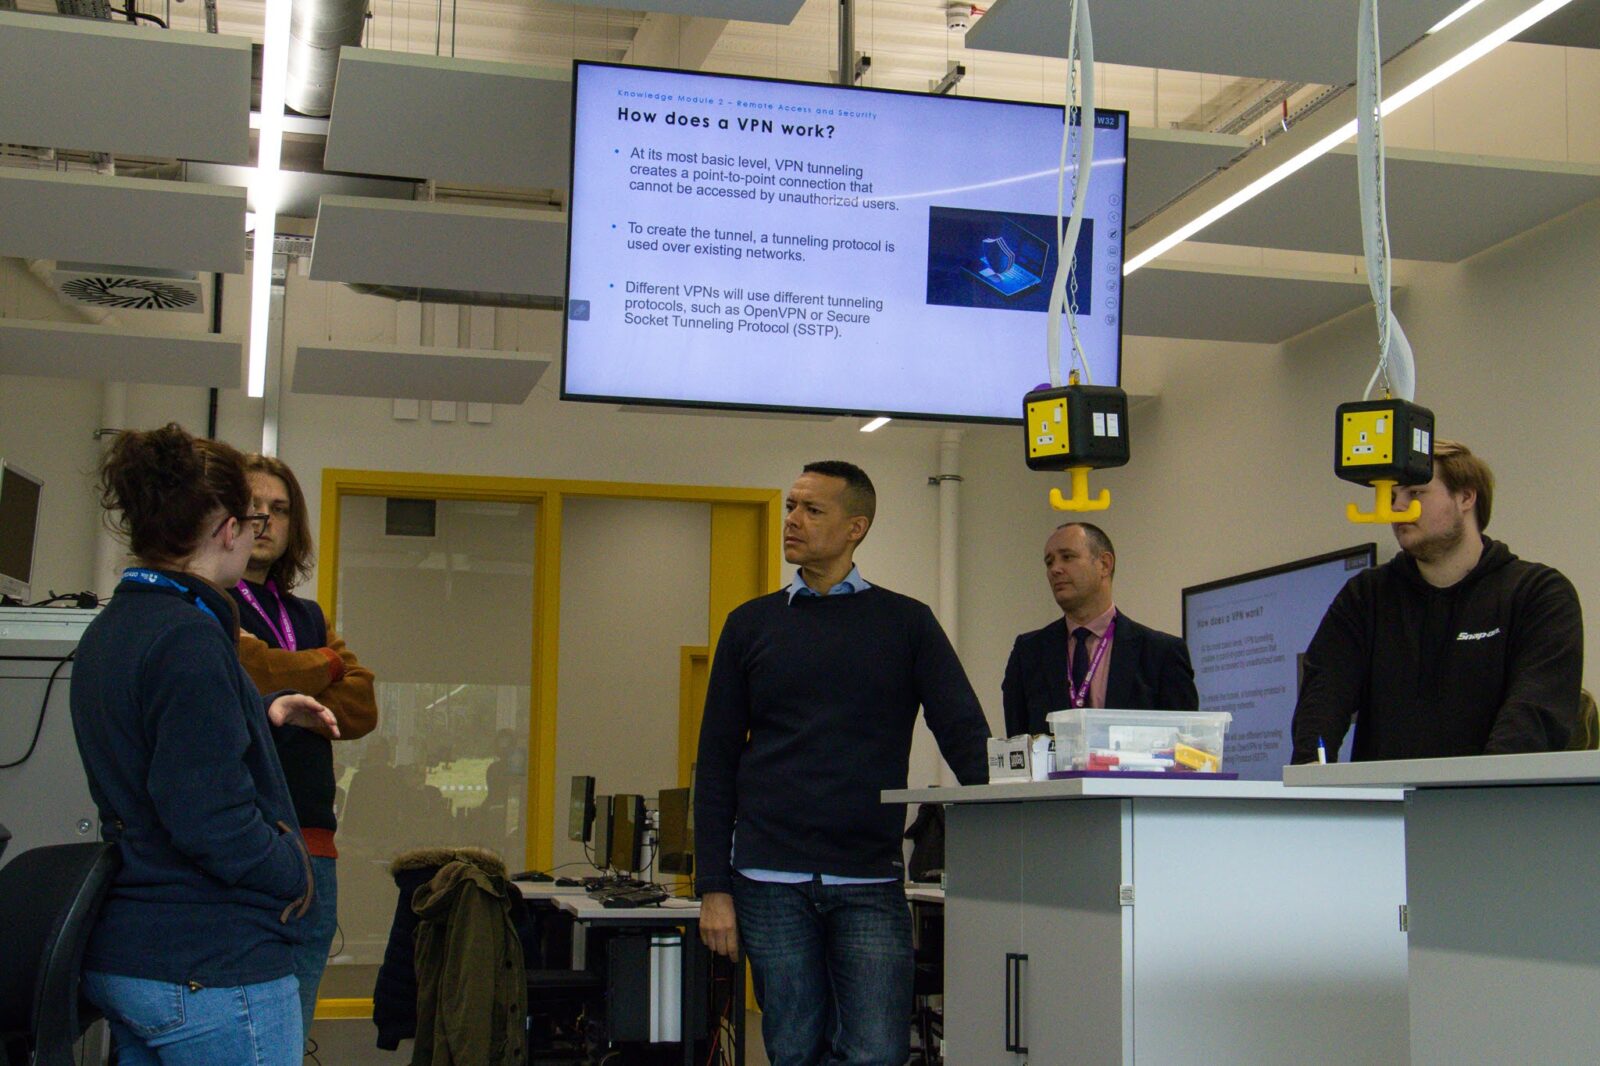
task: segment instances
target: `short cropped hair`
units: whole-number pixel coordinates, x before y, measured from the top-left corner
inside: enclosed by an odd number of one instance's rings
[[[284,484],[289,498],[290,512],[285,551],[269,569],[267,576],[280,590],[287,592],[303,581],[310,573],[314,564],[314,551],[304,493],[291,468],[278,458],[257,454],[251,454],[245,457],[246,474],[263,473],[279,478]]]
[[[1476,494],[1474,511],[1479,531],[1485,531],[1491,518],[1494,483],[1494,476],[1488,465],[1465,445],[1455,441],[1436,438],[1434,442],[1433,455],[1434,470],[1448,490],[1453,494],[1472,489]]]
[[[837,478],[845,481],[844,503],[849,516],[862,515],[868,519],[869,527],[875,515],[876,497],[874,485],[864,470],[854,464],[841,460],[827,460],[807,463],[802,472]]]
[[[1057,530],[1073,527],[1081,528],[1084,532],[1087,543],[1090,549],[1096,556],[1107,554],[1113,556],[1112,571],[1113,577],[1115,569],[1115,550],[1111,540],[1104,530],[1092,523],[1081,521],[1069,521],[1058,526]]]

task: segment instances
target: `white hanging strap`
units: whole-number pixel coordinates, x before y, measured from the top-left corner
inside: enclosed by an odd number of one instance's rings
[[[1364,252],[1370,290],[1373,296],[1379,335],[1379,360],[1363,396],[1369,399],[1380,382],[1386,391],[1409,402],[1415,398],[1415,367],[1412,349],[1391,308],[1390,248],[1386,217],[1385,158],[1381,108],[1381,61],[1376,0],[1361,0],[1358,33],[1358,106],[1357,163]]]
[[[1067,302],[1068,275],[1074,273],[1074,255],[1084,212],[1093,159],[1094,121],[1094,64],[1093,41],[1087,0],[1072,0],[1068,50],[1068,85],[1058,177],[1057,234],[1057,267],[1050,296],[1047,330],[1047,353],[1051,386],[1062,385],[1060,362],[1061,322],[1064,314],[1072,340],[1072,353],[1086,383],[1093,383],[1076,325],[1076,301]],[[1079,115],[1074,192],[1070,217],[1065,220],[1065,180],[1072,130],[1070,116],[1075,105]]]

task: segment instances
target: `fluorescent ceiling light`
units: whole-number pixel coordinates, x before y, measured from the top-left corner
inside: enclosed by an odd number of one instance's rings
[[[879,416],[869,421],[860,427],[860,431],[864,433],[874,432],[890,422],[891,418],[887,416]]]
[[[272,270],[277,207],[281,181],[279,171],[284,124],[285,92],[290,24],[291,0],[267,0],[264,14],[262,85],[256,174],[251,184],[251,202],[254,210],[256,235],[252,265],[247,384],[247,395],[253,398],[264,397]]]
[[[1128,275],[1356,135],[1358,123],[1353,119],[1127,261],[1122,272]],[[1426,92],[1539,21],[1568,4],[1572,0],[1543,0],[1384,99],[1379,110],[1385,116]],[[1484,1],[1473,0],[1438,25],[1443,26]]]
[[[1484,0],[1467,0],[1462,5],[1447,15],[1427,31],[1430,34],[1438,32],[1484,2]]]

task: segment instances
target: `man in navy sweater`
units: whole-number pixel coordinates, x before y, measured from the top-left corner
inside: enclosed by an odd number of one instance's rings
[[[873,519],[876,492],[865,473],[848,462],[809,463],[788,494],[783,535],[784,557],[799,568],[789,587],[745,603],[730,614],[716,649],[699,742],[696,799],[697,885],[702,896],[701,935],[710,949],[733,958],[742,945],[750,961],[769,1059],[776,1066],[840,1063],[903,1066],[907,1058],[913,970],[910,920],[902,883],[904,806],[880,803],[879,791],[906,786],[913,725],[921,706],[943,754],[962,784],[986,783],[986,719],[954,650],[926,604],[865,582],[852,560]]]

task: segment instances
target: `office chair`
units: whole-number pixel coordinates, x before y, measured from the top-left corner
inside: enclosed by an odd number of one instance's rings
[[[18,855],[0,873],[0,959],[6,960],[0,972],[0,1060],[14,1066],[73,1066],[73,1044],[98,1014],[85,1004],[80,1008],[79,979],[84,950],[102,902],[121,863],[116,846],[106,843],[81,843],[34,848]]]

